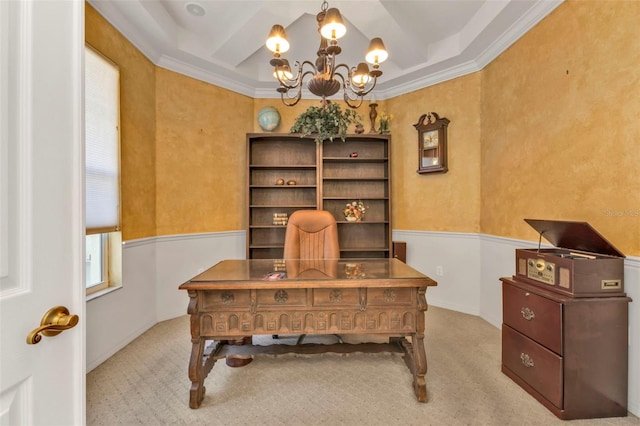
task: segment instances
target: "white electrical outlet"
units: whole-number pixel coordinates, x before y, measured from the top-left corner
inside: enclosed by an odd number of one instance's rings
[[[443,266],[437,266],[436,269],[436,275],[439,276],[443,276],[444,274],[443,270]]]

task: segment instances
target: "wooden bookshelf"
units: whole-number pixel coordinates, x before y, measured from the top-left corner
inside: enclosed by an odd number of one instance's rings
[[[274,214],[287,216],[300,209],[323,209],[332,213],[338,224],[339,240],[342,258],[386,258],[391,256],[391,228],[390,136],[374,134],[362,135],[350,135],[344,143],[340,140],[316,144],[311,136],[302,138],[296,134],[247,134],[247,198],[248,202],[247,247],[247,258],[282,258],[286,223],[275,222]],[[361,222],[347,222],[343,213],[346,204],[353,201],[362,201],[367,209]],[[287,185],[292,179],[296,185]],[[278,184],[278,180],[282,180],[285,184]]]

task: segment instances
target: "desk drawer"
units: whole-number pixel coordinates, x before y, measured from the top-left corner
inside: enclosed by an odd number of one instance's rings
[[[507,284],[503,284],[503,322],[560,355],[562,355],[562,304],[535,294]]]
[[[371,306],[402,305],[410,305],[415,303],[415,288],[394,288],[390,287],[388,288],[369,288],[368,290],[367,304]]]
[[[563,409],[563,389],[562,358],[553,352],[509,327],[503,323],[502,332],[502,364],[529,384],[558,408]]]
[[[248,307],[250,299],[250,290],[223,290],[219,291],[204,291],[201,296],[202,300],[202,306],[201,311],[207,312],[213,309],[229,308]]]
[[[307,305],[307,289],[283,288],[281,289],[261,289],[256,291],[256,298],[257,306],[260,307],[275,306],[273,307],[294,306],[298,307]]]
[[[352,307],[359,306],[360,300],[360,289],[354,288],[336,289],[326,288],[320,289],[313,289],[313,306],[326,307],[332,307],[336,306],[343,307]]]

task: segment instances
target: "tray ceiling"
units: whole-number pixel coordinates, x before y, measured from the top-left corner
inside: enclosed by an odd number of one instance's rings
[[[292,63],[296,60],[314,60],[319,41],[315,16],[320,10],[322,1],[168,0],[88,0],[91,5],[157,66],[196,78],[252,97],[265,98],[279,97],[269,62],[271,56],[264,43],[272,25],[278,23],[286,28],[291,48],[284,56]],[[339,8],[347,26],[347,34],[338,41],[343,50],[337,61],[353,66],[362,61],[370,38],[381,36],[389,53],[389,59],[381,65],[383,73],[375,90],[378,100],[395,96],[480,70],[559,5],[563,0],[402,0],[330,1],[328,6]],[[201,17],[189,12],[194,6],[197,10],[199,5],[204,13]]]

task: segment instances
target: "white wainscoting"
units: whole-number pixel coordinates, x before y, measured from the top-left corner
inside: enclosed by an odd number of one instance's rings
[[[229,232],[163,237],[158,237],[156,247],[157,254],[156,311],[159,322],[186,314],[189,300],[187,291],[177,289],[179,285],[212,266],[225,259],[246,259],[245,231]]]
[[[245,259],[245,231],[185,235],[151,238],[126,242],[123,246],[123,289],[88,302],[87,307],[87,370],[90,371],[158,322],[186,314],[188,299],[186,292],[177,289],[180,284],[223,259]],[[393,230],[393,241],[405,241],[407,245],[407,263],[437,281],[439,286],[428,289],[427,298],[430,305],[441,307],[479,316],[500,329],[502,321],[502,305],[500,277],[513,275],[515,271],[515,248],[535,247],[537,242],[518,240],[482,234]],[[635,301],[630,304],[629,319],[629,411],[640,416],[640,306],[640,258],[626,258],[625,263],[625,291]]]
[[[86,307],[86,340],[87,372],[92,370],[158,322],[156,311],[156,239],[150,238],[124,244],[122,256],[122,273],[123,287],[119,289],[87,302]]]
[[[427,291],[427,302],[432,305],[474,315],[480,315],[479,299],[480,291],[479,283],[481,266],[480,262],[481,240],[478,234],[471,234],[439,232],[393,231],[393,240],[407,242],[407,264],[418,270],[438,282],[438,287],[430,287]]]
[[[241,231],[159,237],[128,241],[122,245],[123,288],[87,302],[86,316],[87,344],[87,372],[92,370],[158,322],[185,315],[189,299],[186,292],[177,289],[180,284],[222,260],[232,258],[241,259],[245,257],[245,232]]]

